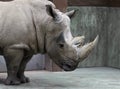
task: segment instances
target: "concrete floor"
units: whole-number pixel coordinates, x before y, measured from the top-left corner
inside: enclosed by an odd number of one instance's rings
[[[24,84],[17,86],[5,86],[3,83],[4,78],[5,80],[6,74],[7,73],[1,73],[0,76],[1,80],[0,85],[0,89],[120,89],[120,70],[118,69],[111,68],[97,67],[99,68],[95,67],[97,68],[81,68],[76,70],[72,72],[49,72],[41,71],[33,72],[35,71],[30,72],[26,72],[26,74],[29,78],[30,76],[31,81],[30,83]]]

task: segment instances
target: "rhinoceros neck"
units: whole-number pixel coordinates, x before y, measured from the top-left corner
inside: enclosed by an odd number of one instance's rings
[[[35,29],[36,34],[36,38],[38,50],[38,52],[42,53],[46,53],[46,29],[49,29],[51,27],[48,27],[49,23],[50,17],[46,11],[46,5],[49,5],[47,4],[55,6],[49,1],[47,0],[37,0],[33,1],[35,0],[30,0],[31,11],[32,13],[33,21]]]
[[[31,10],[33,22],[35,34],[36,37],[35,38],[36,42],[37,46],[36,44],[37,48],[36,46],[37,50],[37,53],[42,53],[42,54],[46,53],[45,44],[45,30],[44,25],[42,21],[43,21],[42,18],[43,20],[42,16],[39,16],[37,15],[38,13],[35,12],[37,11]],[[41,14],[39,14],[39,15],[40,15]]]

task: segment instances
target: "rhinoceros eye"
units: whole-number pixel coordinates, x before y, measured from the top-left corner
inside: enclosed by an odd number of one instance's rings
[[[58,44],[59,48],[63,49],[64,48],[64,44],[62,43],[60,43]]]

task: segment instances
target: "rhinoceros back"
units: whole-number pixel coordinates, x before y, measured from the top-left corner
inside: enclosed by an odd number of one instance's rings
[[[0,2],[0,47],[7,46],[14,44],[26,44],[30,46],[31,46],[32,49],[36,50],[37,48],[37,45],[41,46],[39,48],[42,50],[44,50],[44,36],[43,31],[45,29],[39,28],[40,29],[38,32],[38,28],[35,32],[35,28],[33,23],[33,19],[31,11],[31,7],[33,10],[33,14],[35,10],[35,13],[37,12],[37,14],[38,15],[34,14],[35,19],[39,19],[39,21],[34,21],[38,23],[35,23],[36,26],[40,24],[44,24],[43,20],[47,20],[48,19],[44,17],[47,16],[46,9],[46,5],[48,5],[48,4],[54,7],[54,3],[53,5],[50,1],[44,0],[13,0],[15,1],[5,2]],[[37,42],[36,38],[39,39],[38,42]]]

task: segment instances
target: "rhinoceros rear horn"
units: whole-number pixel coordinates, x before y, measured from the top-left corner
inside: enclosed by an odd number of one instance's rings
[[[84,42],[85,36],[81,36],[73,38],[72,43],[72,45],[76,45],[78,47],[82,46]]]
[[[49,15],[55,20],[57,20],[58,16],[56,12],[52,6],[50,5],[46,5],[46,10],[48,14]]]
[[[87,57],[88,57],[88,56],[96,45],[98,41],[99,37],[100,36],[97,36],[94,41],[91,42],[83,46],[78,48],[78,51],[79,61],[81,61]]]

